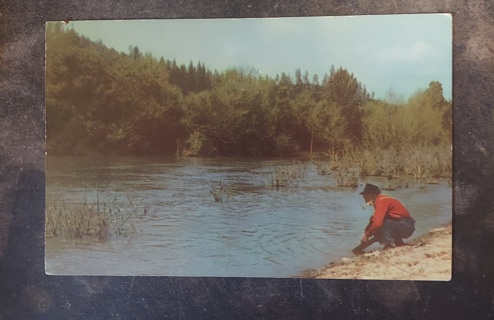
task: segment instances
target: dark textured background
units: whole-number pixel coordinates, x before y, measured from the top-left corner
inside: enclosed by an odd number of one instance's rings
[[[494,219],[493,200],[494,162],[492,158],[493,145],[494,39],[494,2],[489,0],[423,0],[415,1],[393,0],[370,1],[316,0],[297,1],[267,0],[238,1],[212,0],[207,1],[157,0],[128,2],[91,0],[45,1],[0,0],[0,297],[0,319],[195,319],[199,318],[220,319],[348,319],[394,319],[401,317],[416,319],[494,319]],[[76,19],[204,18],[223,17],[257,17],[410,13],[425,13],[450,12],[454,17],[454,231],[454,276],[451,282],[367,281],[225,278],[107,277],[52,277],[44,274],[44,28],[44,23],[51,20]]]

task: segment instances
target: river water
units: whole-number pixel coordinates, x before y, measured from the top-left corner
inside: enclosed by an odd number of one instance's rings
[[[113,236],[109,241],[46,239],[46,272],[50,274],[69,275],[126,275],[238,277],[290,277],[299,275],[304,270],[321,267],[330,262],[351,254],[351,249],[357,244],[372,212],[372,207],[363,207],[363,200],[359,193],[367,181],[382,186],[388,183],[386,179],[371,177],[360,179],[358,188],[338,188],[334,175],[319,176],[314,167],[308,163],[305,175],[290,186],[276,189],[268,187],[269,173],[285,165],[294,165],[291,160],[278,160],[215,158],[139,158],[125,157],[101,158],[49,157],[47,161],[46,184],[46,203],[62,196],[66,202],[81,202],[84,197],[89,201],[124,201],[128,196],[137,207],[146,208],[146,215],[134,222],[141,231],[131,238]],[[414,238],[452,220],[452,189],[445,180],[420,190],[411,179],[408,187],[384,193],[398,198],[405,204],[417,222]],[[216,202],[210,191],[221,184],[229,191],[222,202]]]

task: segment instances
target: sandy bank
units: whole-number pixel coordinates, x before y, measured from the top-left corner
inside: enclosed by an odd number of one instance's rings
[[[347,279],[420,280],[440,280],[447,281],[451,279],[452,259],[452,228],[450,223],[450,225],[432,230],[428,233],[410,242],[407,246],[384,250],[375,250],[360,256],[344,258],[337,262],[331,263],[323,268],[304,272],[303,277],[318,278]]]

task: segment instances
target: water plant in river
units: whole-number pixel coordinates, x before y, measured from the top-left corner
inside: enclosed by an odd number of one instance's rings
[[[213,184],[210,190],[210,194],[212,194],[215,202],[222,202],[229,199],[233,199],[233,197],[236,193],[231,185],[229,185],[221,181],[219,183],[215,184]]]
[[[304,177],[307,170],[307,164],[300,162],[299,163],[290,165],[276,166],[268,172],[266,177],[267,183],[266,182],[267,187],[272,188],[276,188],[293,186],[295,184],[296,180]]]
[[[337,181],[339,187],[352,187],[354,188],[358,186],[359,176],[358,168],[353,168],[343,167],[339,169],[339,170],[336,177]]]
[[[121,237],[130,237],[136,234],[140,231],[135,222],[148,212],[146,207],[138,208],[132,201],[128,195],[126,197],[127,203],[119,203],[116,198],[109,201],[100,201],[98,194],[95,201],[89,202],[85,196],[82,202],[67,202],[62,195],[47,202],[46,211],[45,232],[47,237],[59,237],[71,239],[94,238],[100,240],[109,240],[112,236]]]
[[[319,161],[312,161],[312,162],[314,165],[318,174],[321,175],[330,175],[332,172],[331,164],[329,162]]]
[[[418,180],[426,180],[439,177],[450,177],[452,172],[451,157],[451,151],[446,148],[436,148],[428,147],[420,148],[412,147],[407,150],[405,166],[406,171]]]
[[[406,176],[412,176],[419,181],[429,179],[443,177],[441,178],[451,177],[452,173],[452,156],[451,147],[443,146],[429,146],[425,145],[420,147],[409,145],[400,148],[380,149],[372,149],[350,148],[338,157],[334,156],[328,156],[329,162],[336,162],[338,165],[333,168],[333,171],[340,171],[346,167],[355,167],[359,168],[359,176],[381,176],[393,179],[399,179]]]

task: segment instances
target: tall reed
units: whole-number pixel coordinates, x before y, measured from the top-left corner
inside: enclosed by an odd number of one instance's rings
[[[103,240],[109,240],[112,236],[119,237],[130,237],[138,233],[140,230],[136,223],[147,213],[147,207],[137,208],[127,194],[125,203],[119,203],[116,198],[109,201],[101,201],[98,194],[96,200],[90,203],[85,195],[81,202],[67,202],[62,195],[48,201],[46,207],[45,232],[47,237],[59,237],[71,239],[92,238]]]

